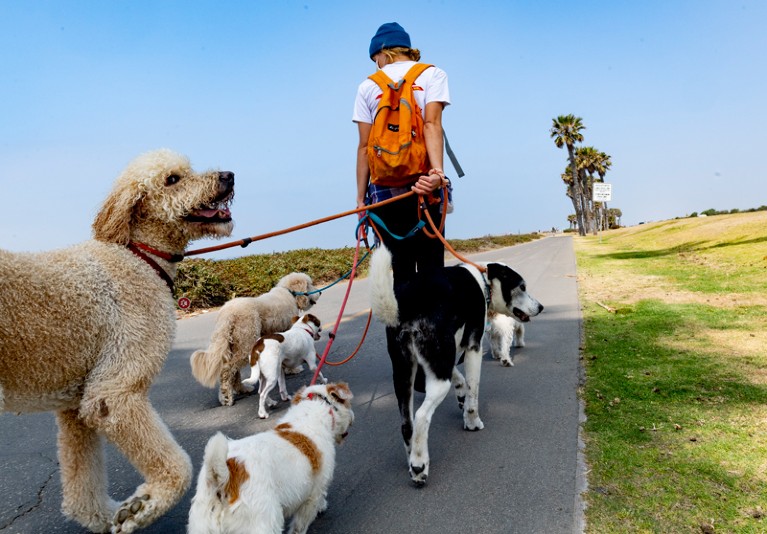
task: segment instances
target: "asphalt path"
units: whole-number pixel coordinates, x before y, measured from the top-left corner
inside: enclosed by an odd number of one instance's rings
[[[581,411],[577,394],[580,378],[579,352],[581,319],[577,295],[575,258],[571,238],[560,236],[471,256],[474,261],[504,261],[527,279],[528,291],[545,305],[544,312],[527,325],[526,348],[514,350],[514,367],[504,367],[485,353],[481,375],[480,414],[486,428],[478,432],[463,431],[461,414],[452,392],[438,408],[431,424],[429,445],[431,464],[427,486],[419,488],[410,483],[382,325],[374,320],[358,356],[342,366],[324,366],[323,373],[328,379],[348,382],[354,394],[353,405],[356,419],[348,438],[339,448],[334,480],[329,492],[329,509],[310,526],[309,533],[357,534],[424,533],[582,533],[582,508],[579,496],[584,478],[579,452]],[[175,436],[193,460],[196,478],[207,439],[219,430],[236,439],[271,427],[288,407],[281,402],[265,422],[257,418],[258,396],[240,397],[233,407],[219,407],[215,390],[202,388],[191,376],[188,358],[194,350],[206,347],[217,315],[213,312],[178,321],[177,338],[163,370],[151,388],[151,400]],[[85,531],[60,515],[61,487],[56,456],[56,427],[52,413],[20,415],[0,414],[0,533],[79,533]],[[369,309],[367,280],[355,280],[329,359],[337,362],[352,352],[361,339]],[[107,445],[107,461],[111,495],[118,500],[129,496],[142,479],[131,466],[111,445]],[[343,283],[326,290],[312,311],[323,321],[323,337],[316,347],[322,353],[348,285]],[[177,506],[142,533],[184,533],[192,493],[191,489]],[[287,378],[290,393],[311,379],[310,372]]]

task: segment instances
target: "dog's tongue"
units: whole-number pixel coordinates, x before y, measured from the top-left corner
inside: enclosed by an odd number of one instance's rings
[[[231,211],[228,208],[224,209],[205,209],[195,210],[194,215],[207,218],[213,218],[217,217],[222,218],[226,218],[231,216]]]

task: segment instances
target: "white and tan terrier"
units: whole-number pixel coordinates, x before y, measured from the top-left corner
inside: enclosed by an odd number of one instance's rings
[[[304,534],[318,513],[327,509],[327,492],[335,469],[335,446],[343,441],[354,418],[350,402],[352,394],[345,382],[305,387],[297,393],[290,408],[274,429],[238,440],[229,440],[219,431],[208,442],[189,515],[188,534],[255,532],[261,534],[282,534],[286,517],[291,519],[288,533]]]
[[[317,358],[314,342],[320,339],[321,325],[320,320],[312,314],[305,315],[293,317],[291,328],[284,332],[263,336],[256,341],[250,356],[251,374],[249,378],[243,381],[243,386],[252,387],[259,382],[259,405],[258,416],[263,419],[268,418],[267,406],[277,404],[268,397],[270,393],[278,382],[281,399],[286,402],[289,398],[286,386],[285,370],[300,367],[305,362],[313,372],[317,366]],[[326,383],[324,377],[320,374],[321,382]]]

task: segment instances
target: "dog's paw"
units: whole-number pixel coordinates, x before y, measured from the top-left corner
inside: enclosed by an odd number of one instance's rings
[[[151,499],[150,495],[143,495],[128,499],[120,506],[115,514],[111,531],[112,534],[126,534],[144,526],[143,518],[150,514],[149,506],[148,505]]]
[[[222,406],[232,406],[234,403],[234,395],[230,393],[226,393],[219,392],[218,398],[219,402]]]
[[[513,361],[509,358],[504,358],[502,359],[501,360],[501,364],[504,366],[509,367],[514,366],[514,365]]]
[[[299,365],[299,366],[288,368],[287,367],[284,371],[286,375],[293,375],[300,374],[304,369],[303,365]]]
[[[269,413],[265,410],[259,410],[258,413],[259,418],[264,419],[270,418],[269,417]]]
[[[325,496],[323,496],[320,501],[318,507],[318,514],[324,514],[328,508],[328,504],[327,500]]]
[[[269,397],[268,397],[266,401],[266,406],[269,407],[273,407],[277,406],[278,402],[275,400]],[[286,400],[288,399],[283,399]]]
[[[464,416],[464,429],[470,431],[478,431],[484,429],[484,424],[478,416],[473,417],[469,416]]]
[[[417,466],[411,464],[409,467],[409,473],[412,481],[417,487],[421,487],[425,485],[427,481],[428,477],[428,464]]]
[[[250,382],[246,380],[241,383],[240,388],[243,393],[251,393],[254,391],[256,382],[258,381]]]

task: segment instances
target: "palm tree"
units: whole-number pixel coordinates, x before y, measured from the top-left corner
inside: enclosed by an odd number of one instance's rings
[[[561,179],[566,186],[566,195],[570,198],[573,205],[576,215],[573,215],[574,219],[574,222],[577,222],[577,214],[580,208],[579,205],[579,200],[576,195],[574,191],[575,183],[573,180],[573,175],[570,169],[569,164],[561,175]],[[571,228],[577,226],[576,224],[572,224]]]
[[[584,214],[584,220],[586,227],[586,232],[591,232],[596,234],[597,231],[596,216],[592,192],[594,180],[594,176],[599,158],[599,153],[594,147],[589,146],[576,148],[575,154],[581,188],[583,195],[582,199]]]
[[[578,225],[579,235],[585,235],[585,231],[584,216],[582,208],[582,204],[583,192],[580,186],[575,158],[575,143],[583,142],[583,136],[580,132],[585,129],[581,118],[570,114],[559,116],[552,120],[552,126],[550,130],[550,137],[554,138],[554,142],[558,148],[567,147],[569,163],[569,168],[572,174],[572,190]]]

